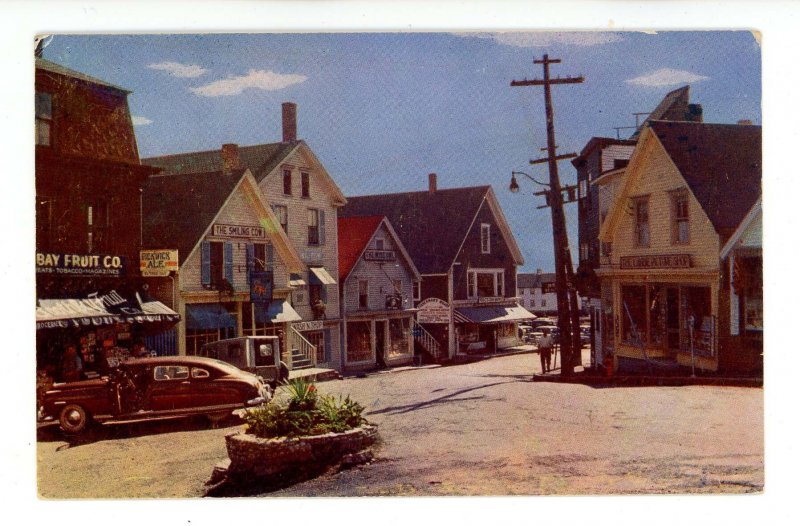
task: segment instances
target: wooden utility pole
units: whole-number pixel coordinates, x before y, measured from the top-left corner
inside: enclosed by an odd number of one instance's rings
[[[556,147],[551,90],[551,85],[584,83],[584,77],[550,78],[550,64],[560,63],[561,59],[550,59],[546,53],[541,60],[535,59],[533,64],[543,64],[543,79],[511,81],[511,87],[544,86],[544,91],[547,131],[547,158],[532,160],[531,164],[542,162],[548,162],[550,180],[549,189],[554,248],[556,279],[556,290],[558,310],[558,323],[560,334],[560,343],[562,355],[562,375],[573,375],[576,358],[580,359],[580,335],[577,293],[574,283],[574,275],[563,208],[562,190],[559,179],[557,161],[575,156],[576,154],[556,155]]]

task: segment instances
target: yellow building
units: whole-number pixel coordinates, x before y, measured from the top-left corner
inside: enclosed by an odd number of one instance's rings
[[[601,280],[603,340],[603,350],[607,358],[612,358],[615,370],[685,366],[717,372],[721,364],[738,362],[725,355],[753,351],[741,349],[738,331],[741,313],[732,309],[732,267],[724,248],[751,213],[761,194],[761,126],[654,121],[641,134],[630,162],[620,177],[608,178],[608,187],[599,189],[611,203],[600,230],[601,265],[597,272]],[[760,230],[757,235],[758,256],[760,260]]]

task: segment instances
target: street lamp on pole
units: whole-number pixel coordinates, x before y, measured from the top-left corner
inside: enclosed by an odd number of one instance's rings
[[[536,184],[542,186],[549,188],[551,185],[544,183],[540,182],[530,175],[524,172],[518,171],[511,171],[511,181],[509,187],[510,192],[515,193],[519,192],[519,186],[516,179],[515,175],[523,175]]]

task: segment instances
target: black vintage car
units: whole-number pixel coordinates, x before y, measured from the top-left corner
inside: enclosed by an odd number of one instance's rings
[[[127,422],[184,417],[194,415],[206,415],[213,420],[229,415],[233,410],[267,402],[271,397],[271,390],[259,377],[221,361],[206,357],[172,357],[142,358],[123,362],[107,376],[88,380],[55,384],[45,393],[41,413],[44,420],[57,419],[65,432],[75,434],[85,431],[91,422]]]

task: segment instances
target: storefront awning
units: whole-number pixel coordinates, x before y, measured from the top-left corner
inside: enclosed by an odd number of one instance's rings
[[[533,319],[537,317],[519,305],[511,306],[496,306],[486,306],[457,308],[456,313],[466,318],[473,323],[492,323],[511,322],[528,319]]]
[[[305,286],[306,282],[300,275],[296,274],[292,274],[290,275],[289,284],[290,286],[297,287]]]
[[[256,305],[255,311],[256,321],[259,324],[301,321],[302,317],[292,308],[288,301],[279,301],[271,301],[265,309],[263,306]]]
[[[213,329],[236,328],[236,320],[223,306],[217,303],[211,303],[209,304],[186,304],[186,328],[194,330]]]
[[[315,284],[326,285],[331,285],[336,284],[336,282],[324,267],[310,267],[310,272],[309,277],[311,282]]]
[[[114,290],[108,294],[85,298],[39,299],[36,311],[36,329],[100,326],[124,323],[178,322],[181,316],[159,301],[142,301],[137,293],[135,299],[126,299]]]

